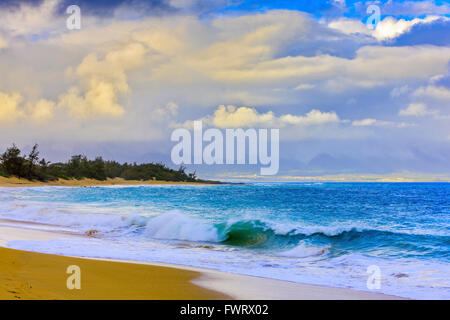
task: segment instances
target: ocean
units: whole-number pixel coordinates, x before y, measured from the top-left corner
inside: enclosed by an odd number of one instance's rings
[[[0,188],[0,218],[44,223],[64,227],[67,231],[81,233],[96,229],[95,237],[57,239],[46,241],[11,241],[6,245],[11,248],[66,255],[168,263],[208,268],[235,273],[313,284],[377,292],[417,299],[450,299],[450,183],[327,183],[257,183],[195,186],[185,185],[120,186],[79,188],[65,187]],[[379,271],[379,286],[375,288],[369,284],[373,268]]]

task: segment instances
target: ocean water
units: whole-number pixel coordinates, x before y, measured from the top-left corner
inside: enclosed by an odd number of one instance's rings
[[[56,239],[48,241],[10,241],[7,246],[12,248],[59,254],[181,264],[291,281],[378,292],[419,299],[450,299],[450,183],[251,183],[242,185],[98,187],[82,188],[52,187],[0,189],[0,218],[38,222],[60,226],[74,232],[81,233],[94,229],[99,231],[94,238]],[[380,288],[367,286],[372,265],[379,269]]]

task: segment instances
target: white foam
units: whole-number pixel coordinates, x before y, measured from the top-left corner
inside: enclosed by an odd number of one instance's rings
[[[309,246],[302,243],[300,243],[300,244],[290,250],[284,251],[279,254],[280,256],[289,257],[301,258],[319,256],[326,254],[328,252],[328,248],[319,247],[315,246]]]
[[[27,202],[26,204],[22,203],[7,202],[0,205],[0,218],[12,219],[12,220],[50,224],[75,228],[80,231],[85,231],[89,229],[96,229],[107,232],[119,228],[127,227],[132,221],[127,220],[125,216],[115,214],[111,214],[95,208],[78,207],[77,205],[68,206],[60,204]]]
[[[212,225],[208,224],[189,216],[173,210],[172,212],[164,213],[149,220],[146,227],[146,234],[152,238],[159,239],[168,239],[183,240],[198,241],[219,242],[220,240],[217,229]]]

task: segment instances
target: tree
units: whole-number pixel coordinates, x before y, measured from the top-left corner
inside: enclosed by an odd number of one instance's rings
[[[38,162],[39,158],[38,144],[35,144],[32,149],[28,156],[28,169],[27,176],[29,179],[33,178],[34,174],[34,170],[35,164],[36,163]]]
[[[42,169],[46,169],[51,162],[50,161],[46,161],[44,157],[39,163],[39,164]]]
[[[0,159],[7,174],[12,175],[18,176],[19,178],[24,176],[24,168],[25,159],[20,156],[21,150],[14,144],[4,152],[0,157]]]
[[[172,169],[161,163],[146,163],[138,164],[134,162],[133,164],[126,163],[122,164],[115,161],[104,161],[100,156],[91,161],[85,155],[78,155],[72,156],[70,160],[66,162],[53,163],[51,164],[44,159],[39,160],[38,144],[34,145],[30,153],[26,156],[21,156],[21,150],[14,144],[0,156],[0,175],[7,176],[13,175],[30,179],[37,179],[41,181],[55,180],[59,178],[66,179],[77,179],[90,178],[100,180],[105,180],[108,178],[123,178],[127,180],[148,180],[183,181],[203,181],[196,178],[196,172],[187,174],[185,166],[181,166],[177,169]]]
[[[106,180],[107,176],[107,174],[104,161],[101,157],[97,157],[94,161],[89,161],[91,162],[90,164],[91,178],[99,180]]]
[[[81,165],[83,157],[82,155],[75,155],[77,156],[72,156],[66,166],[66,171],[68,176],[73,177],[77,179],[81,178]]]

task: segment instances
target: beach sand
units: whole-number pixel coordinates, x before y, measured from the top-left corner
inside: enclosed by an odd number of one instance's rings
[[[64,228],[43,224],[0,219],[0,299],[117,299],[158,299],[162,300],[171,299],[230,299],[227,295],[193,284],[192,280],[201,277],[200,272],[160,266],[70,257],[17,250],[2,247],[12,240],[23,240],[44,241],[58,238],[85,237],[82,235],[66,232]],[[72,265],[80,266],[81,272],[81,290],[68,290],[66,283],[67,279],[70,275],[66,273],[67,267]]]
[[[9,220],[0,220],[0,299],[137,299],[246,299],[250,300],[293,299],[347,299],[352,300],[365,299],[369,300],[396,299],[400,298],[379,293],[312,285],[301,284],[292,282],[235,274],[207,269],[158,263],[145,263],[130,261],[119,261],[70,257],[17,250],[6,248],[8,242],[14,240],[29,240],[42,241],[67,237],[85,237],[82,235],[70,233],[56,227],[53,231],[42,230],[46,225],[25,223]],[[78,265],[81,270],[81,290],[67,290],[66,280],[70,276],[66,272],[69,265]]]
[[[228,299],[226,295],[194,285],[191,281],[200,276],[198,272],[165,267],[109,261],[76,258],[22,251],[4,248],[0,248],[0,299],[146,299]],[[66,285],[67,279],[70,275],[66,273],[67,268],[72,265],[80,266],[81,274],[81,289],[69,290]]]
[[[12,177],[8,178],[0,176],[0,187],[28,187],[51,186],[83,187],[96,186],[103,186],[126,185],[209,185],[208,183],[194,182],[177,182],[154,180],[148,180],[144,181],[138,180],[126,180],[122,178],[117,178],[104,180],[104,181],[92,179],[82,179],[78,180],[74,179],[68,180],[60,179],[56,181],[41,182],[35,180],[31,181],[26,179],[20,179],[16,177]]]

